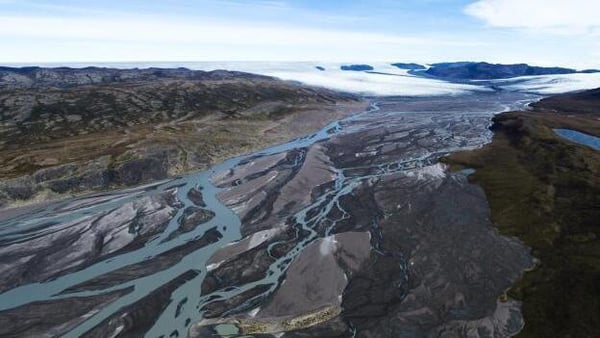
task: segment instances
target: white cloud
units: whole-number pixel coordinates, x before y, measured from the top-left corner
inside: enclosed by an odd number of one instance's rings
[[[145,61],[159,60],[182,61],[238,60],[301,61],[319,60],[323,61],[366,62],[386,60],[399,61],[437,62],[469,59],[505,63],[527,62],[539,65],[556,65],[584,68],[598,68],[599,41],[591,34],[573,36],[549,36],[545,34],[528,34],[519,29],[507,32],[503,30],[420,29],[418,22],[396,21],[397,29],[382,29],[368,14],[364,22],[349,24],[357,18],[341,12],[306,10],[289,7],[292,2],[276,0],[251,1],[247,0],[206,0],[201,3],[207,10],[186,12],[181,2],[174,1],[165,7],[173,10],[152,10],[99,7],[65,7],[61,5],[36,2],[31,11],[0,10],[0,40],[2,44],[1,63]],[[482,18],[489,17],[489,25],[512,27],[529,21],[522,18],[508,22],[494,13],[519,16],[520,11],[539,27],[549,27],[540,10],[523,3],[513,2],[515,8],[488,12],[481,4],[510,3],[480,0],[467,9]],[[597,18],[588,16],[580,20],[586,30],[593,26]],[[547,0],[540,8],[553,8]],[[566,21],[555,20],[564,27]],[[597,13],[591,8],[588,13]]]
[[[391,35],[291,27],[284,27],[277,25],[263,25],[255,23],[247,23],[220,21],[201,19],[196,22],[151,17],[141,18],[130,17],[116,18],[72,18],[21,16],[0,16],[0,37],[26,37],[47,38],[56,40],[65,39],[75,39],[121,41],[137,41],[207,43],[224,43],[242,45],[326,45],[342,43],[374,44],[399,44],[420,45],[444,42],[428,39]]]
[[[468,5],[465,9],[466,13],[482,20],[492,27],[519,28],[566,34],[576,34],[591,33],[600,28],[600,2],[595,0],[480,0]]]
[[[5,47],[0,59],[9,62],[24,60],[28,62],[59,61],[87,61],[168,60],[312,60],[319,59],[336,60],[361,59],[368,58],[372,60],[397,59],[399,51],[414,51],[448,47],[479,48],[484,43],[441,37],[404,35],[285,25],[269,22],[250,22],[203,18],[181,18],[135,15],[58,16],[0,15],[0,37]],[[404,52],[404,58],[412,58]]]

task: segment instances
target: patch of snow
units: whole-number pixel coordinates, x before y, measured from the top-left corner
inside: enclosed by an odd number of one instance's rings
[[[270,229],[257,232],[251,235],[247,250],[250,250],[258,246],[271,238],[279,232],[281,230],[278,228],[272,228],[274,229]]]
[[[331,235],[333,236],[329,236],[322,239],[321,242],[319,246],[319,250],[321,255],[324,256],[332,254],[336,251],[337,247],[337,245],[336,247],[337,241],[335,240],[335,236]]]
[[[252,318],[256,317],[256,316],[260,310],[262,308],[258,307],[254,309],[249,312],[248,315]]]
[[[81,318],[86,319],[90,318],[95,315],[100,311],[96,309],[95,309],[93,310],[92,310],[82,315]]]
[[[217,268],[225,261],[221,261],[219,262],[207,265],[207,272],[209,272],[216,269]]]
[[[278,177],[279,173],[279,171],[275,170],[269,172],[269,177],[268,175],[267,180],[265,184],[265,185],[269,183]]]
[[[378,153],[378,151],[371,151],[369,152],[355,153],[355,157],[357,158],[361,158],[371,156],[376,156]]]
[[[419,180],[430,179],[442,179],[446,177],[446,171],[447,165],[440,163],[436,163],[436,164],[413,170],[407,171],[406,175],[410,177],[415,177]]]
[[[114,331],[112,335],[110,336],[112,337],[116,337],[122,332],[125,327],[125,325],[119,325]]]

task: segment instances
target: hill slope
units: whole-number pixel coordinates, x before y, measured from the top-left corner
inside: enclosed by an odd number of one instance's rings
[[[428,69],[424,71],[417,71],[415,74],[425,75],[444,79],[478,80],[497,79],[503,79],[521,76],[559,74],[567,74],[576,73],[577,71],[573,69],[557,67],[542,67],[532,66],[525,64],[492,64],[484,62],[451,62],[447,63],[440,63],[434,64]]]
[[[201,169],[216,161],[307,133],[349,112],[362,110],[366,105],[353,96],[282,81],[273,78],[237,72],[220,71],[206,72],[183,69],[131,69],[127,70],[96,68],[70,69],[25,68],[21,69],[1,68],[0,73],[0,193],[0,206],[15,200],[27,200],[42,195],[105,189],[114,186],[127,186],[164,178],[192,170]]]
[[[479,150],[452,154],[447,161],[458,167],[477,168],[471,179],[484,187],[492,210],[492,220],[504,234],[518,237],[531,247],[533,253],[540,261],[536,269],[528,273],[507,294],[522,301],[526,327],[519,336],[528,337],[594,337],[600,332],[600,325],[597,319],[600,313],[600,228],[600,152],[589,147],[574,143],[557,135],[552,129],[561,128],[575,130],[600,137],[600,110],[596,110],[600,89],[580,93],[560,95],[544,99],[534,105],[534,111],[503,113],[495,117],[493,128],[495,135],[492,143]]]

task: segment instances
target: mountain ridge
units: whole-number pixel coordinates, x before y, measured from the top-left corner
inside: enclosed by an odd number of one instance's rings
[[[506,79],[523,76],[548,75],[552,75],[599,72],[596,70],[590,69],[582,71],[578,71],[572,68],[556,67],[548,67],[532,66],[525,63],[511,64],[494,64],[486,62],[482,62],[461,61],[459,62],[444,62],[431,64],[429,68],[425,70],[412,70],[410,74],[424,76],[428,76],[441,79],[456,80],[479,80]]]
[[[45,200],[56,194],[77,193],[141,184],[204,168],[215,162],[305,134],[345,115],[365,108],[367,104],[356,96],[249,73],[222,71],[194,71],[182,68],[169,69],[53,68],[27,68],[18,70],[2,68],[0,72],[0,191],[0,206],[39,198]]]
[[[174,68],[162,68],[158,67],[123,69],[91,66],[82,68],[60,67],[54,67],[50,68],[33,66],[33,67],[0,67],[0,88],[12,89],[39,88],[64,88],[84,85],[122,83],[167,79],[176,80],[221,80],[245,78],[261,79],[273,79],[272,77],[236,71],[218,70],[206,71],[189,69],[184,67]]]

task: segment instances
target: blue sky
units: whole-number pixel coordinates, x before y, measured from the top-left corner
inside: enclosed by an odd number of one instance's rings
[[[0,0],[0,63],[21,62],[196,61],[245,61],[249,60],[284,61],[407,61],[428,62],[462,60],[484,60],[494,62],[526,62],[542,65],[562,65],[583,68],[600,66],[600,6],[596,0],[410,0],[404,1],[376,0],[372,1],[250,0],[138,0],[102,1],[80,0]]]

